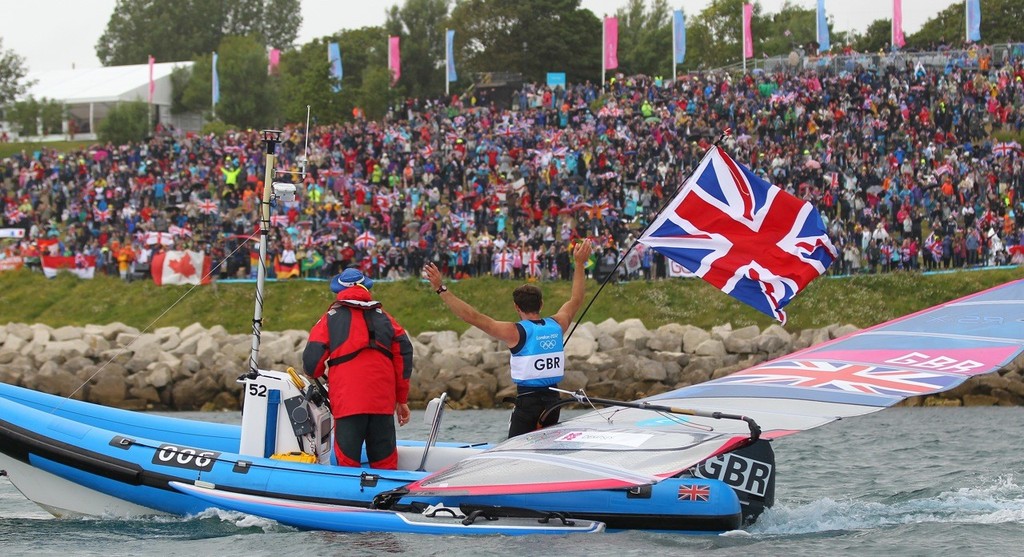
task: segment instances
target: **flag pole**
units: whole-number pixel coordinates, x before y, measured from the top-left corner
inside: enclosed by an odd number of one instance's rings
[[[446,98],[450,95],[449,68],[450,61],[449,57],[448,40],[448,28],[445,31],[445,61],[444,70],[445,90],[445,94]]]
[[[746,30],[747,24],[745,15],[741,15],[741,48],[742,70],[745,75],[746,73],[746,50],[745,46],[746,34]]]
[[[678,49],[676,42],[678,35],[677,24],[675,14],[673,14],[672,21],[672,50],[671,54],[672,64],[672,82],[675,83],[677,72],[676,53]]]
[[[650,227],[678,194],[695,170],[701,166],[706,158],[710,155],[731,132],[730,128],[726,128],[715,141],[710,148],[706,150],[703,156],[691,172],[687,174],[685,179],[673,190],[672,194],[666,197],[664,202],[655,215],[640,232],[637,237],[618,260],[613,268],[602,281],[597,291],[576,320],[572,328],[564,338],[563,346],[567,345],[572,335],[585,315],[626,258],[639,242],[639,238],[643,236]]]
[[[605,86],[605,81],[606,43],[606,25],[607,15],[605,14],[602,20],[602,36],[601,59],[601,90],[604,94]]]

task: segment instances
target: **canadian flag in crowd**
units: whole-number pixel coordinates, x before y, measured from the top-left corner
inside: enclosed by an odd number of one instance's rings
[[[41,256],[41,263],[45,277],[55,278],[59,270],[64,270],[76,275],[84,279],[92,279],[94,275],[96,263],[96,258],[93,256],[78,255],[74,256]]]
[[[151,266],[151,273],[156,285],[181,284],[188,284],[197,285],[210,283],[210,260],[203,252],[187,251],[169,251],[157,253],[152,257]]]

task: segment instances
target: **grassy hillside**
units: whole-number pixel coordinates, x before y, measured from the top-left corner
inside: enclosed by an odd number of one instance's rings
[[[118,321],[142,329],[169,326],[183,327],[196,321],[207,327],[219,324],[234,334],[250,331],[254,304],[254,283],[220,284],[203,287],[157,287],[149,281],[125,283],[116,278],[100,276],[90,282],[65,273],[50,281],[37,273],[20,271],[0,273],[0,322],[43,323],[53,326],[99,324]],[[788,306],[789,331],[845,322],[865,327],[1024,276],[1022,269],[1011,268],[998,270],[950,273],[925,276],[903,273],[845,278],[823,278],[814,282]],[[705,328],[721,324],[768,326],[772,321],[699,280],[676,280],[608,285],[582,320],[598,322],[608,319],[640,318],[650,329],[673,321]],[[466,330],[466,325],[454,318],[424,281],[410,280],[394,283],[376,283],[373,294],[412,333],[433,330]],[[334,298],[324,282],[294,280],[267,283],[265,315],[265,330],[309,329]],[[481,310],[500,319],[515,320],[510,291],[518,283],[488,278],[449,283],[451,290]],[[569,283],[540,283],[551,313],[569,296]],[[587,303],[597,290],[597,282],[589,281]]]

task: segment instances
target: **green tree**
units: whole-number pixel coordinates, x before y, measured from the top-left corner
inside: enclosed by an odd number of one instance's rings
[[[105,66],[146,63],[150,54],[160,61],[183,61],[214,50],[225,36],[251,35],[264,46],[286,47],[294,43],[301,21],[299,0],[235,0],[228,2],[221,0],[178,0],[171,2],[159,0],[118,0],[105,29],[96,45],[96,55]]]
[[[712,0],[707,7],[694,18],[695,35],[699,36],[699,41],[688,41],[688,59],[691,55],[690,50],[691,43],[694,47],[693,52],[693,62],[701,67],[715,68],[742,61],[741,31],[742,27],[742,6],[746,0]],[[753,10],[752,32],[755,42],[754,55],[758,57],[763,53],[755,39],[762,36],[759,29],[761,10],[760,4],[755,2]]]
[[[616,12],[619,27],[618,70],[627,74],[636,74],[655,75],[670,72],[672,61],[672,41],[671,14],[666,0],[652,0],[650,11],[645,8],[645,0],[629,0],[628,4]]]
[[[24,81],[27,71],[24,58],[12,50],[4,50],[2,37],[0,37],[0,106],[6,105],[23,94],[30,84]]]
[[[874,52],[887,50],[890,46],[892,31],[892,21],[889,19],[879,19],[872,22],[862,34],[854,34],[851,38],[851,44],[853,49],[859,52]]]
[[[985,0],[982,4],[981,33],[982,41],[987,43],[1018,42],[1024,41],[1024,29],[1019,25],[1024,18],[1024,4],[1019,0]],[[926,22],[919,31],[906,37],[908,48],[930,48],[944,44],[957,46],[965,41],[965,7],[963,1],[951,5]]]
[[[64,105],[56,100],[46,99],[37,100],[33,96],[24,100],[14,102],[7,110],[7,120],[14,125],[20,135],[27,136],[59,134],[62,130],[63,123],[66,113]]]
[[[264,47],[253,38],[228,36],[218,45],[218,73],[220,88],[220,98],[215,111],[217,118],[235,126],[256,128],[278,123],[275,82],[267,76],[268,59]],[[212,55],[203,55],[195,62],[192,74],[182,96],[181,107],[191,111],[206,112],[211,110],[212,92]]]
[[[816,8],[803,8],[793,4],[787,0],[778,12],[770,14],[762,14],[752,26],[758,30],[755,36],[755,52],[772,56],[785,55],[802,47],[806,49],[810,43],[816,41]],[[806,52],[811,55],[817,52]]]
[[[580,0],[522,0],[515,2],[500,0],[463,0],[452,10],[451,27],[456,30],[456,58],[459,65],[460,77],[478,72],[497,71],[513,71],[522,73],[526,80],[543,80],[547,72],[565,72],[569,81],[596,80],[600,78],[601,22],[591,11],[580,8]]]
[[[148,106],[143,100],[119,103],[109,110],[107,117],[98,125],[98,136],[101,142],[110,142],[114,144],[125,144],[144,140],[149,132],[148,119],[149,115]]]
[[[356,106],[363,106],[365,71],[370,68],[382,69],[387,77],[386,60],[387,35],[382,27],[365,27],[360,29],[346,30],[332,36],[316,39],[294,51],[284,53],[281,62],[281,110],[285,121],[304,121],[306,113],[306,105],[310,106],[313,117],[320,121],[335,122],[350,118],[352,109]],[[341,91],[336,93],[332,89],[326,45],[331,42],[338,42],[341,53],[344,73]],[[400,86],[396,89],[385,88],[381,93],[381,99],[403,90]]]
[[[401,73],[399,84],[404,86],[409,95],[415,97],[437,97],[444,92],[444,82],[443,63],[445,55],[444,33],[448,20],[449,0],[406,0],[402,6],[393,6],[388,10],[385,29],[389,35],[400,37]]]
[[[391,76],[389,70],[383,66],[369,66],[363,70],[362,83],[355,98],[358,106],[364,110],[366,118],[376,120],[382,119],[388,108],[398,95],[397,91],[390,87]]]

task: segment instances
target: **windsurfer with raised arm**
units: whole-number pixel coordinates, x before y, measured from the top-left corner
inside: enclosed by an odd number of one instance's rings
[[[564,375],[565,355],[563,350],[564,336],[584,301],[586,286],[585,265],[593,250],[589,240],[583,239],[573,247],[575,266],[570,299],[551,317],[541,317],[543,302],[541,289],[534,285],[527,284],[517,287],[512,294],[515,309],[520,318],[518,322],[498,321],[482,313],[450,291],[444,284],[441,272],[434,264],[428,263],[423,269],[423,275],[450,310],[459,318],[507,345],[510,350],[511,377],[517,386],[517,395],[508,433],[509,438],[557,423],[559,416],[557,409],[549,413],[544,423],[540,423],[540,417],[544,411],[558,401],[558,394],[548,388],[557,385]]]

